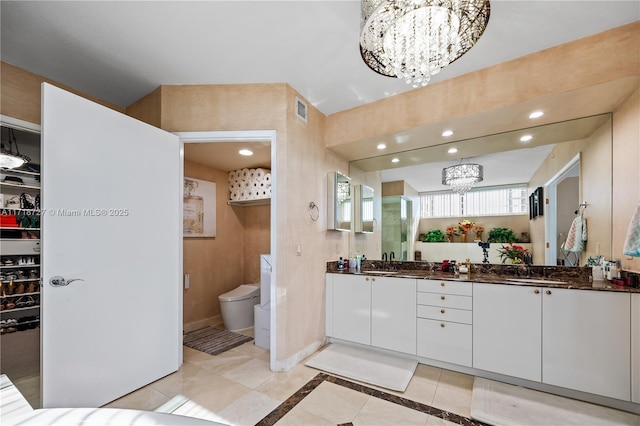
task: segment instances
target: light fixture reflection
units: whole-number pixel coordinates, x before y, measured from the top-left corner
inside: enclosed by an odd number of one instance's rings
[[[544,113],[543,111],[533,111],[529,116],[530,119],[533,119],[541,117],[545,114]]]
[[[447,167],[442,170],[442,184],[449,186],[451,190],[461,195],[467,192],[477,183],[483,181],[483,166],[478,164],[460,164],[448,167]]]
[[[453,135],[453,131],[451,130],[445,130],[444,132],[443,130],[442,136],[445,137],[449,137]]]
[[[251,150],[247,149],[241,149],[239,152],[239,154],[245,156],[249,156],[253,155],[253,152]]]
[[[527,142],[533,139],[533,136],[531,135],[523,135],[520,139],[521,142]]]
[[[382,143],[381,143],[377,145],[377,149],[380,150],[382,150],[386,148],[386,144]]]

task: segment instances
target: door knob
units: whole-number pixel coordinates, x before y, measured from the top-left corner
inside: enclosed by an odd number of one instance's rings
[[[66,286],[75,281],[85,281],[83,280],[84,279],[74,278],[67,280],[64,277],[60,276],[54,276],[50,278],[49,282],[51,286],[55,287]]]

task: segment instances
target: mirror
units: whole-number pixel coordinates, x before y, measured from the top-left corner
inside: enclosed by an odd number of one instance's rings
[[[329,230],[346,231],[351,231],[352,204],[351,193],[351,179],[337,171],[328,173],[328,183],[327,187],[328,201],[328,213],[327,226]]]
[[[373,213],[374,193],[373,188],[361,184],[354,186],[354,232],[359,233],[373,233],[374,227],[374,217]]]
[[[528,233],[534,264],[556,265],[561,256],[559,252],[546,253],[546,243],[554,241],[559,248],[563,234],[567,235],[566,223],[570,224],[580,203],[587,201],[589,206],[582,211],[589,224],[589,240],[580,256],[579,264],[584,265],[588,257],[600,255],[610,258],[612,254],[611,186],[612,182],[612,130],[611,113],[588,117],[437,145],[358,160],[350,162],[350,167],[359,174],[378,173],[382,182],[403,180],[419,192],[447,191],[441,182],[441,170],[460,161],[478,163],[484,166],[484,181],[477,187],[523,183],[527,184],[527,196],[542,186],[549,204],[544,204],[544,215],[529,219],[529,215],[512,216],[469,217],[473,222],[486,228],[482,239],[486,241],[491,228],[504,226],[513,229],[517,236]],[[547,191],[559,174],[565,173],[575,155],[580,157],[576,199],[580,201],[570,208],[562,204],[566,197],[550,198]],[[440,229],[444,232],[448,226],[468,217],[464,216],[438,219],[420,219],[419,229],[412,230],[414,235],[408,237],[417,240],[420,234],[432,229]],[[521,169],[529,173],[515,181],[507,179]],[[524,145],[519,139],[527,133],[533,138]],[[478,254],[478,259],[482,261],[482,248],[474,247],[473,254]],[[452,155],[447,152],[452,147],[458,148],[458,153]],[[548,231],[553,228],[549,221],[554,221],[559,225],[552,231]],[[492,247],[500,247],[501,243],[492,243]],[[398,158],[398,162],[392,163],[391,158]],[[411,252],[408,260],[414,259]]]
[[[403,196],[388,196],[382,198],[382,252],[388,254],[389,259],[400,260],[404,261],[411,260],[409,256],[409,238],[411,238],[411,220],[412,204],[411,200]]]

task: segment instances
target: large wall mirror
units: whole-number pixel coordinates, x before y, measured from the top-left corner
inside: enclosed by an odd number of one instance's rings
[[[562,244],[577,210],[587,219],[589,232],[588,242],[575,264],[584,265],[588,257],[600,255],[610,258],[612,254],[612,210],[611,206],[612,172],[612,128],[611,113],[587,117],[436,145],[352,161],[349,165],[359,173],[379,173],[382,182],[403,180],[419,192],[442,191],[449,190],[442,183],[442,169],[462,161],[482,164],[484,168],[484,180],[475,187],[527,184],[527,196],[541,186],[545,195],[544,215],[530,218],[528,213],[519,216],[457,217],[434,219],[421,219],[419,227],[410,238],[417,240],[420,232],[439,228],[444,232],[447,226],[467,218],[485,227],[484,241],[493,227],[513,228],[518,236],[525,233],[534,256],[534,264],[556,265],[562,257]],[[478,247],[478,257],[482,258],[482,249]],[[586,200],[586,208],[578,208]],[[450,148],[454,148],[458,151],[453,155]]]

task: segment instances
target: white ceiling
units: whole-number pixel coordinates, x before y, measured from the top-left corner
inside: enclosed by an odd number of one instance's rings
[[[126,107],[161,85],[201,84],[288,83],[323,113],[328,115],[413,89],[402,81],[378,75],[364,65],[359,52],[360,1],[356,0],[310,1],[71,1],[3,1],[0,5],[1,60],[121,106]],[[635,21],[640,19],[640,1],[558,1],[492,0],[490,21],[487,30],[475,47],[431,80],[437,82]]]

